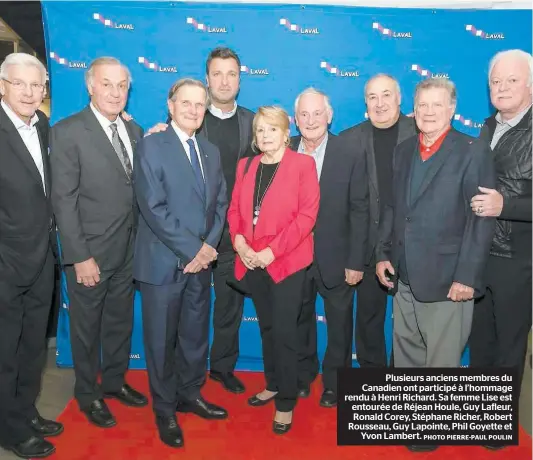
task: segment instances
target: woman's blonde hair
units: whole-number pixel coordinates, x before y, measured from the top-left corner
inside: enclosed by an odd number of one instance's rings
[[[256,131],[258,122],[262,118],[268,123],[281,129],[284,133],[290,130],[290,122],[288,113],[280,107],[276,106],[261,106],[257,111],[254,117],[252,127],[253,134],[252,147],[255,152],[259,151],[257,144]],[[290,144],[290,137],[288,136],[285,142],[286,147]]]

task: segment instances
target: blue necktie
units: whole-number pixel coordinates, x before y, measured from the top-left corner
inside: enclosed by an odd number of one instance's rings
[[[201,191],[202,196],[205,197],[205,184],[201,168],[199,157],[196,150],[194,142],[192,139],[189,139],[186,141],[190,148],[190,160],[192,168]]]

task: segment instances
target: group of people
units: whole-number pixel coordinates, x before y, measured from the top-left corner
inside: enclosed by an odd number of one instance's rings
[[[125,111],[131,80],[128,68],[112,56],[93,60],[85,76],[90,105],[50,128],[46,116],[38,110],[45,92],[46,70],[35,57],[22,53],[10,54],[0,66],[0,137],[2,141],[0,183],[0,445],[23,458],[46,457],[56,450],[48,438],[64,431],[60,423],[42,418],[35,407],[44,362],[46,325],[52,297],[54,257],[60,257],[69,289],[71,340],[76,381],[73,395],[90,423],[105,429],[117,424],[104,399],[113,398],[128,406],[145,407],[149,400],[125,381],[130,351],[135,287],[141,291],[145,353],[155,422],[161,441],[172,447],[183,447],[184,437],[175,413],[192,413],[207,419],[227,419],[227,410],[204,399],[200,389],[208,376],[233,394],[246,392],[234,371],[239,353],[239,331],[245,294],[251,296],[257,313],[262,342],[266,387],[247,401],[253,407],[275,402],[272,430],[281,436],[291,429],[297,398],[306,398],[319,371],[315,309],[317,293],[324,299],[328,338],[322,369],[321,407],[331,408],[337,405],[337,370],[351,365],[354,292],[357,288],[355,343],[360,367],[387,367],[384,328],[387,294],[394,294],[393,365],[397,367],[457,367],[467,341],[472,367],[510,367],[521,380],[531,322],[531,121],[533,58],[519,49],[498,53],[489,65],[489,89],[496,114],[486,120],[479,140],[460,133],[450,126],[458,98],[452,81],[435,77],[421,81],[415,89],[413,118],[400,113],[401,90],[395,77],[381,73],[367,80],[364,91],[369,120],[334,136],[328,129],[334,114],[327,94],[309,87],[295,99],[294,114],[300,135],[291,138],[288,112],[276,106],[261,106],[255,114],[235,102],[240,88],[240,59],[234,51],[223,47],[212,50],[206,62],[206,83],[186,77],[171,85],[167,100],[169,119],[145,133]],[[213,344],[208,348],[211,279],[214,283]],[[414,446],[412,451],[428,451],[437,446]]]

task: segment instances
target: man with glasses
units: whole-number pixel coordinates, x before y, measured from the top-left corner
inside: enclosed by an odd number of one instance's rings
[[[92,62],[86,74],[86,83],[91,102],[84,110],[61,121],[53,127],[51,139],[51,166],[54,178],[52,189],[52,201],[58,227],[70,301],[71,342],[76,380],[74,395],[82,411],[91,423],[104,429],[116,425],[116,421],[103,399],[114,398],[128,406],[140,407],[147,404],[147,398],[125,383],[125,373],[128,367],[133,321],[133,252],[137,215],[132,183],[133,157],[136,144],[142,137],[142,130],[135,122],[122,120],[119,116],[127,102],[131,79],[128,69],[114,57],[101,57]],[[96,381],[101,368],[101,385]]]
[[[60,423],[43,419],[35,407],[41,384],[41,378],[46,356],[46,332],[54,285],[54,261],[53,248],[55,236],[50,199],[50,171],[48,155],[48,139],[49,125],[45,114],[38,110],[45,94],[46,71],[42,63],[35,57],[24,53],[14,53],[7,56],[0,68],[0,93],[2,97],[0,112],[0,210],[0,444],[22,458],[45,457],[53,453],[56,448],[43,437],[59,435],[64,429]]]

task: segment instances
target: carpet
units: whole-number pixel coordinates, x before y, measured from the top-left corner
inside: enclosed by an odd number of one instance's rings
[[[444,446],[431,453],[412,453],[402,446],[346,446],[340,447],[336,445],[336,409],[321,408],[318,403],[322,389],[318,378],[313,385],[310,398],[299,400],[293,416],[293,426],[290,432],[284,436],[275,435],[271,429],[274,410],[274,404],[255,408],[247,405],[246,398],[263,389],[264,381],[262,373],[240,373],[247,390],[244,394],[236,395],[227,392],[217,383],[209,379],[201,392],[208,401],[222,406],[228,410],[230,418],[220,421],[207,421],[193,414],[178,414],[178,421],[183,429],[185,444],[180,450],[167,447],[159,439],[151,406],[138,409],[125,407],[115,400],[107,400],[108,404],[117,420],[117,425],[109,429],[101,429],[89,424],[85,417],[79,410],[76,401],[71,401],[58,419],[65,424],[65,432],[59,437],[50,439],[57,447],[56,453],[49,459],[60,460],[163,460],[170,459],[197,460],[392,460],[414,459],[425,460],[528,460],[532,458],[531,439],[520,427],[520,445],[493,452],[477,446],[460,447]],[[148,379],[145,371],[129,371],[127,378],[129,384],[148,395]]]

